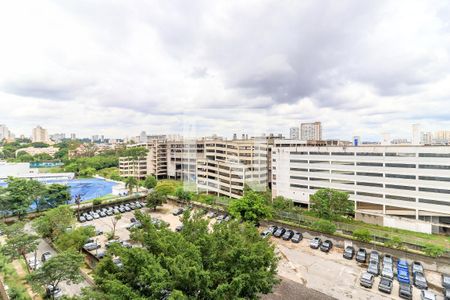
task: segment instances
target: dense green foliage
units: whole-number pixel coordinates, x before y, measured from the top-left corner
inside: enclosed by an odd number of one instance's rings
[[[179,199],[185,202],[189,202],[192,198],[192,193],[191,193],[187,191],[181,186],[179,186],[175,191],[175,196]]]
[[[143,182],[142,181],[142,186],[148,189],[152,189],[152,188],[156,187],[157,183],[158,183],[157,179],[153,176],[147,176]]]
[[[137,178],[129,176],[131,177],[126,177],[124,181],[125,183],[125,187],[127,188],[130,195],[132,194],[134,188],[135,189],[136,187],[136,191],[137,193],[139,186],[139,182]]]
[[[271,208],[267,205],[266,201],[263,196],[256,192],[252,191],[247,191],[242,198],[233,200],[229,206],[228,210],[230,214],[237,218],[250,222],[257,223],[262,219],[271,218]]]
[[[90,174],[102,169],[114,167],[118,167],[118,157],[114,155],[96,155],[98,156],[86,157],[82,157],[76,158],[66,161],[66,164],[64,168],[65,172],[73,172],[77,174],[86,174],[83,176],[87,176],[86,173]]]
[[[423,250],[426,255],[433,257],[438,257],[443,255],[446,251],[447,250],[443,247],[438,245],[432,244],[426,244]]]
[[[146,205],[151,208],[155,210],[156,210],[156,208],[166,202],[166,196],[165,196],[159,192],[155,191],[149,193],[146,198],[147,201]]]
[[[277,210],[288,210],[293,208],[293,201],[289,199],[287,199],[281,196],[278,196],[274,198],[272,202],[272,207]]]
[[[336,227],[335,224],[327,220],[319,220],[313,223],[312,224],[312,228],[315,230],[325,233],[332,234],[336,231]]]
[[[39,211],[45,209],[52,208],[62,204],[67,204],[71,197],[69,187],[68,185],[54,184],[46,185],[38,181],[11,177],[6,180],[8,185],[4,188],[0,188],[0,211],[16,215],[23,217],[27,212],[32,204],[34,204],[36,210]]]
[[[68,228],[72,228],[76,221],[74,215],[74,211],[70,207],[66,205],[62,205],[47,211],[42,216],[38,218],[33,221],[33,225],[36,230],[38,234],[45,238],[49,238],[53,241],[57,239],[59,235],[64,233]]]
[[[261,239],[256,229],[251,224],[234,222],[215,225],[212,230],[208,230],[208,222],[199,216],[191,216],[188,211],[183,217],[184,228],[180,234],[163,227],[159,229],[152,224],[150,217],[138,213],[137,217],[143,225],[142,229],[133,229],[132,238],[142,243],[143,248],[125,248],[115,245],[109,249],[109,255],[100,262],[96,269],[95,279],[98,290],[94,292],[88,292],[90,299],[162,299],[170,293],[170,299],[256,299],[260,293],[269,293],[277,282],[276,275],[277,258],[274,252],[274,246],[267,240]],[[118,266],[113,263],[112,256],[120,258],[124,266]]]
[[[175,195],[177,188],[181,186],[183,184],[179,181],[171,180],[161,180],[160,182],[159,180],[154,190],[164,195]]]
[[[335,220],[343,216],[351,214],[354,212],[354,203],[349,199],[349,195],[345,192],[340,191],[332,189],[321,189],[314,193],[316,194],[311,195],[310,200],[311,204],[310,208],[312,212],[316,214],[318,217],[331,220]]]
[[[99,169],[97,173],[101,176],[105,178],[106,178],[117,181],[122,181],[123,179],[120,175],[119,169],[116,167],[112,167],[108,168],[105,168],[100,170]]]
[[[9,226],[2,226],[2,230],[7,236],[6,243],[2,247],[2,253],[7,257],[11,259],[16,259],[22,256],[25,260],[25,255],[28,253],[36,250],[39,243],[38,240],[38,236],[31,234],[27,233],[24,229],[25,223],[21,222],[17,222]]]
[[[27,276],[27,279],[31,284],[34,290],[39,291],[44,287],[51,285],[56,287],[60,282],[64,281],[70,284],[82,282],[83,278],[79,269],[84,260],[84,254],[69,250],[62,252],[46,261],[42,266]]]
[[[56,239],[55,244],[58,249],[63,250],[71,249],[77,251],[81,251],[83,246],[89,238],[95,235],[95,226],[83,226],[70,230],[66,230],[62,233],[58,235]]]
[[[367,229],[357,229],[353,231],[352,236],[358,240],[361,241],[366,242],[370,242],[372,238],[372,236],[369,230]]]

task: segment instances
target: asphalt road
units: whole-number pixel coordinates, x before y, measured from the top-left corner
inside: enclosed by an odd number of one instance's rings
[[[314,300],[331,300],[335,298],[329,296],[315,290],[308,288],[304,285],[286,278],[281,277],[281,283],[275,287],[273,292],[271,294],[263,295],[260,300],[299,300],[303,299]]]

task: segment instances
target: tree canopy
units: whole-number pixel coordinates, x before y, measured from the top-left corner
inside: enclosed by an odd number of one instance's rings
[[[147,207],[149,207],[155,210],[156,210],[156,208],[166,202],[166,196],[165,196],[159,192],[155,191],[149,193],[146,198],[147,202]]]
[[[115,245],[111,247],[108,254],[98,265],[95,272],[97,290],[90,292],[91,299],[160,299],[167,297],[166,299],[256,299],[260,293],[269,293],[277,282],[276,275],[277,257],[274,251],[274,246],[267,240],[260,237],[256,229],[248,223],[230,222],[214,225],[213,230],[208,230],[208,222],[197,215],[191,216],[188,210],[183,217],[183,229],[180,234],[166,228],[153,225],[149,216],[137,212],[136,216],[143,226],[139,229],[133,229],[131,237],[142,244],[142,248],[138,247],[129,249]],[[113,263],[118,257],[123,264],[119,265]]]
[[[334,220],[340,217],[350,214],[354,213],[354,204],[349,198],[348,193],[332,189],[320,189],[314,194],[310,196],[310,207],[311,211],[319,217],[325,219]]]
[[[153,188],[157,185],[158,181],[157,180],[154,176],[150,175],[149,177],[148,175],[142,183],[142,186],[148,189],[152,189]]]
[[[53,242],[61,234],[74,225],[76,220],[75,221],[74,211],[67,205],[62,205],[47,211],[42,216],[38,218],[33,221],[33,225],[37,232],[43,237],[50,238]]]
[[[228,210],[234,217],[242,219],[242,220],[258,224],[259,220],[269,218],[271,215],[271,208],[267,204],[265,200],[264,196],[254,191],[246,191],[242,198],[233,200],[229,205]]]

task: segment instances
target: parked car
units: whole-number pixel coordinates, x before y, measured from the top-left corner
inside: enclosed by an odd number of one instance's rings
[[[355,250],[354,247],[350,246],[347,246],[344,251],[343,256],[345,259],[352,260],[355,254]]]
[[[112,209],[110,209],[106,211],[106,215],[108,216],[112,216],[114,213]]]
[[[325,240],[320,246],[320,250],[323,252],[328,252],[332,249],[333,245],[333,243],[329,240]]]
[[[386,293],[391,294],[393,285],[393,280],[385,277],[382,277],[380,280],[379,286],[378,287],[379,291],[385,292]]]
[[[45,252],[41,255],[41,258],[42,262],[48,261],[52,256],[51,252],[47,251]]]
[[[58,286],[48,285],[46,288],[46,297],[50,299],[59,299],[63,296],[63,292],[62,291]]]
[[[93,216],[94,219],[99,219],[100,217],[101,216],[97,213],[94,213]]]
[[[310,245],[310,247],[314,249],[318,249],[322,243],[321,239],[319,237],[315,237],[315,238],[311,240]]]
[[[436,295],[433,293],[427,290],[422,290],[421,293],[421,300],[436,300]]]
[[[123,267],[123,264],[121,260],[119,259],[121,258],[115,258],[112,260],[115,265],[120,268]]]
[[[216,217],[217,215],[217,213],[213,211],[209,211],[207,214],[207,217],[211,219],[212,218]]]
[[[418,289],[425,290],[423,289],[428,289],[428,284],[426,279],[423,273],[418,271],[415,273],[413,273],[413,281],[414,287],[415,285]]]
[[[266,238],[270,237],[271,234],[272,236],[272,231],[268,229],[266,229],[260,233],[260,236],[264,238]]]
[[[450,274],[443,274],[441,275],[441,279],[442,287],[445,289],[450,289]]]
[[[393,265],[393,259],[391,255],[387,254],[386,253],[383,257],[383,266],[387,265],[388,264]]]
[[[405,299],[412,299],[412,288],[410,284],[406,283],[400,283],[399,286],[399,297]]]
[[[125,212],[125,208],[123,207],[119,207],[118,210],[120,213],[124,213]]]
[[[417,261],[414,261],[412,264],[412,272],[413,276],[416,272],[424,273],[424,269],[421,263]]]
[[[279,238],[285,233],[286,229],[282,227],[279,227],[275,232],[273,235],[275,235],[273,236]]]
[[[129,206],[131,210],[135,210],[136,208],[136,206],[132,201],[129,205]]]
[[[131,209],[129,205],[127,203],[124,207],[126,212],[132,211],[131,210]]]
[[[376,251],[371,251],[369,258],[369,262],[376,262],[378,265],[380,261],[380,257],[378,252]]]
[[[232,218],[232,216],[231,215],[227,215],[224,220],[226,222],[230,221]]]
[[[270,225],[267,229],[268,230],[270,230],[272,234],[274,234],[278,228],[278,227],[274,225]]]
[[[410,284],[409,270],[409,266],[406,260],[402,259],[399,259],[398,263],[397,261],[397,278],[399,282],[406,283]]]
[[[392,265],[385,265],[387,266],[383,266],[383,268],[381,272],[381,276],[386,278],[393,279],[394,277],[394,271],[393,273]]]
[[[295,243],[299,243],[303,238],[302,234],[299,232],[295,232],[292,238],[291,237],[291,242]]]
[[[378,263],[377,263],[374,261],[370,261],[368,267],[367,272],[368,272],[374,275],[374,276],[378,276],[379,274],[379,267]]]
[[[177,232],[178,232],[182,231],[184,226],[183,225],[183,224],[179,225],[175,228],[176,233]]]
[[[98,236],[103,234],[104,232],[100,229],[95,229],[95,235]]]
[[[447,288],[443,290],[444,296],[444,300],[450,300],[450,288]]]
[[[374,280],[374,276],[372,274],[365,272],[364,272],[361,277],[360,280],[360,285],[367,288],[372,288]]]
[[[105,243],[105,247],[108,248],[113,244],[116,243],[120,243],[120,240],[114,239],[112,239]]]
[[[100,218],[101,216],[102,218],[107,216],[105,212],[103,211],[102,210],[99,214]]]
[[[94,242],[89,242],[87,243],[82,247],[86,250],[89,251],[95,250],[100,248],[101,246]]]
[[[33,256],[31,257],[27,260],[28,265],[31,270],[35,270],[40,268],[42,266],[42,262],[38,259]]]
[[[79,222],[83,223],[86,222],[86,218],[84,216],[80,216],[79,218]]]
[[[122,248],[123,247],[128,248],[132,248],[132,244],[126,241],[121,241]]]
[[[222,214],[221,214],[217,216],[217,221],[223,221],[225,219],[226,215]]]
[[[294,231],[293,231],[289,229],[287,230],[286,230],[282,237],[283,240],[287,240],[286,241],[291,239],[294,234]]]
[[[356,261],[360,263],[365,263],[367,258],[367,253],[365,249],[364,248],[360,248],[357,253],[356,256]]]
[[[92,221],[93,219],[94,218],[90,215],[87,215],[86,218],[87,221]]]

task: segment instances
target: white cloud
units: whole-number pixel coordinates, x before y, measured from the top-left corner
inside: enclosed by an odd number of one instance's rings
[[[152,133],[181,132],[186,120],[199,123],[199,131],[205,134],[264,130],[287,133],[289,127],[304,121],[322,120],[326,137],[350,139],[353,134],[375,139],[382,132],[390,132],[392,136],[410,136],[410,124],[420,122],[426,130],[449,129],[450,65],[450,6],[447,1],[389,1],[365,2],[348,0],[339,2],[318,1],[178,1],[172,2],[150,1],[143,2],[79,1],[19,1],[0,4],[0,121],[7,124],[14,132],[30,134],[32,126],[40,124],[55,132],[76,132],[82,135],[103,134],[115,137],[136,135],[142,130]]]

